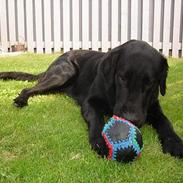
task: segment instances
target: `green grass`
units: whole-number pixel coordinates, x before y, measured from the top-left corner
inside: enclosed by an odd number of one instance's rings
[[[29,101],[29,106],[22,109],[17,109],[12,105],[12,101],[23,88],[32,86],[34,83],[23,82],[19,81],[0,81],[0,182],[3,183],[34,183],[52,183],[61,182],[66,183],[77,182],[89,183],[126,182],[149,183],[154,182],[156,183],[183,182],[183,160],[177,159],[162,153],[160,144],[154,130],[149,126],[144,126],[141,130],[143,135],[144,145],[144,149],[141,158],[130,164],[122,164],[115,162],[106,160],[98,157],[95,152],[91,151],[88,141],[87,127],[80,113],[80,109],[71,98],[62,94],[32,97]],[[179,135],[183,137],[183,65],[183,60],[179,59],[169,59],[170,66],[167,87],[167,95],[160,98],[165,113],[172,121],[174,127]],[[34,73],[38,73],[45,70],[47,67],[58,54],[52,55],[44,55],[26,54],[21,56],[0,58],[0,71],[8,71],[12,70],[23,71]]]

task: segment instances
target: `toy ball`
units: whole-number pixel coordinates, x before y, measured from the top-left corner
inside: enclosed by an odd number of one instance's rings
[[[143,146],[142,136],[139,129],[126,119],[118,117],[114,115],[114,116],[110,118],[108,122],[105,125],[102,132],[102,135],[105,141],[109,151],[107,158],[108,159],[115,160],[119,162],[122,162],[126,163],[134,160],[140,157]]]

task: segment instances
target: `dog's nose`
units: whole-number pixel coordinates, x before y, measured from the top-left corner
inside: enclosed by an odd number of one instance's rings
[[[131,113],[128,112],[124,113],[122,117],[128,120],[132,123],[137,126],[141,126],[139,125],[141,122],[141,121],[135,113]]]
[[[128,120],[131,121],[137,121],[137,119],[136,114],[132,113],[129,113],[127,112],[123,114],[123,117]]]

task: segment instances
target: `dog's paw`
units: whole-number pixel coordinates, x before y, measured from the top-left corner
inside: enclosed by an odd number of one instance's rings
[[[20,97],[18,97],[14,99],[14,104],[13,102],[14,106],[15,106],[19,108],[21,108],[27,105],[28,105],[27,101],[24,99]]]
[[[169,138],[163,139],[162,144],[163,151],[164,153],[168,153],[172,155],[173,156],[180,158],[183,158],[183,141],[178,137],[173,137]]]
[[[98,154],[99,155],[102,157],[107,157],[108,153],[109,153],[108,150],[107,146],[106,145],[105,141],[102,137],[102,136],[99,138],[94,138],[90,140],[90,142],[92,149],[96,151]]]

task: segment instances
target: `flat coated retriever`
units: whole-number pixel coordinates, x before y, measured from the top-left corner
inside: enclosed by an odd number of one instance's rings
[[[57,58],[49,67],[46,71],[40,74],[36,75],[20,72],[0,72],[0,79],[28,80],[29,81],[38,80],[38,83],[32,88],[23,89],[17,98],[14,99],[14,105],[17,107],[22,107],[26,106],[29,98],[35,95],[56,92],[64,92],[76,100],[81,107],[82,114],[88,125],[89,131],[89,141],[93,149],[101,156],[106,156],[108,152],[104,141],[101,135],[101,132],[105,123],[104,116],[110,116],[113,114],[128,119],[138,127],[141,127],[145,122],[153,126],[157,130],[162,147],[164,153],[169,153],[173,156],[183,158],[183,142],[174,130],[170,122],[163,113],[158,100],[159,91],[164,97],[166,90],[166,81],[168,69],[167,60],[156,50],[143,41],[131,40],[124,44],[113,49],[106,53],[94,51],[70,51]]]

